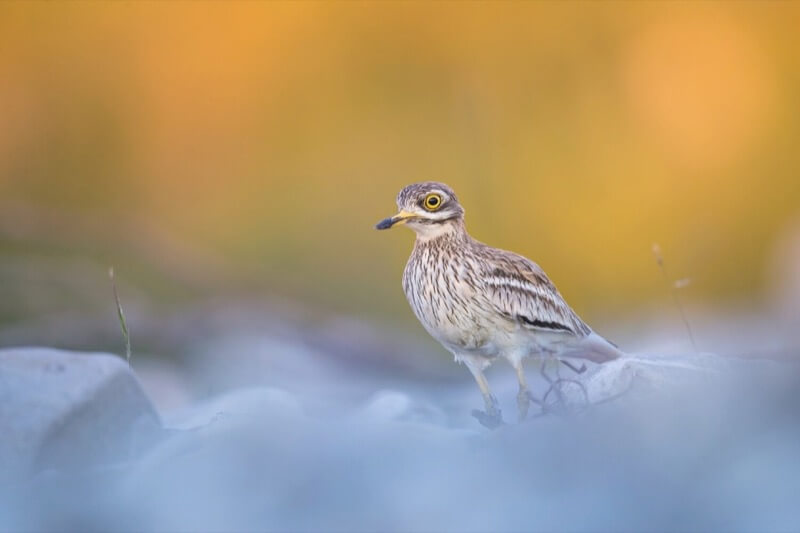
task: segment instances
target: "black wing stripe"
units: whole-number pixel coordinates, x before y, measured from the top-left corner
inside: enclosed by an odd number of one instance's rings
[[[518,315],[517,319],[531,326],[546,329],[569,332],[575,334],[571,327],[562,324],[554,322],[536,319],[530,319],[527,317],[520,315]]]

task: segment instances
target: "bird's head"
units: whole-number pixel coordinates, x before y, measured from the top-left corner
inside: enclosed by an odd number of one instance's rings
[[[409,185],[402,189],[397,197],[397,204],[399,211],[396,215],[382,220],[376,225],[376,229],[383,230],[400,224],[404,224],[417,233],[419,237],[428,238],[436,236],[460,227],[463,221],[464,212],[453,190],[445,184],[436,182],[422,182]]]

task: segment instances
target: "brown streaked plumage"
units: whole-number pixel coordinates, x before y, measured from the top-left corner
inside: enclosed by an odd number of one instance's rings
[[[520,419],[526,416],[530,399],[522,364],[523,359],[532,355],[581,358],[600,363],[619,357],[621,353],[616,347],[592,331],[569,306],[541,268],[535,263],[515,253],[490,247],[473,239],[467,232],[464,223],[464,212],[453,190],[444,183],[425,182],[410,185],[401,190],[396,200],[400,213],[377,224],[378,230],[404,223],[418,235],[403,275],[403,288],[413,311],[426,330],[470,369],[484,396],[486,411],[479,416],[479,421],[492,428],[503,421],[496,400],[491,394],[483,372],[498,356],[507,359],[516,370],[519,383],[518,403]]]

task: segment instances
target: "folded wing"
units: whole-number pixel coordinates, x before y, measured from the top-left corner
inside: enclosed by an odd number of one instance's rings
[[[510,252],[504,252],[498,256],[496,249],[492,255],[491,267],[484,273],[483,280],[491,303],[499,313],[527,328],[555,332],[559,332],[577,337],[587,337],[592,331],[566,303],[554,285],[539,266],[526,258]]]

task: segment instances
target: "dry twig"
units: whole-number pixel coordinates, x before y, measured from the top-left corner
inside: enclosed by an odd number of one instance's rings
[[[126,360],[130,366],[131,354],[131,345],[129,332],[126,319],[123,311],[118,293],[115,277],[114,268],[110,267],[108,272],[112,285],[113,296],[114,296],[118,317],[125,342],[126,354]]]

